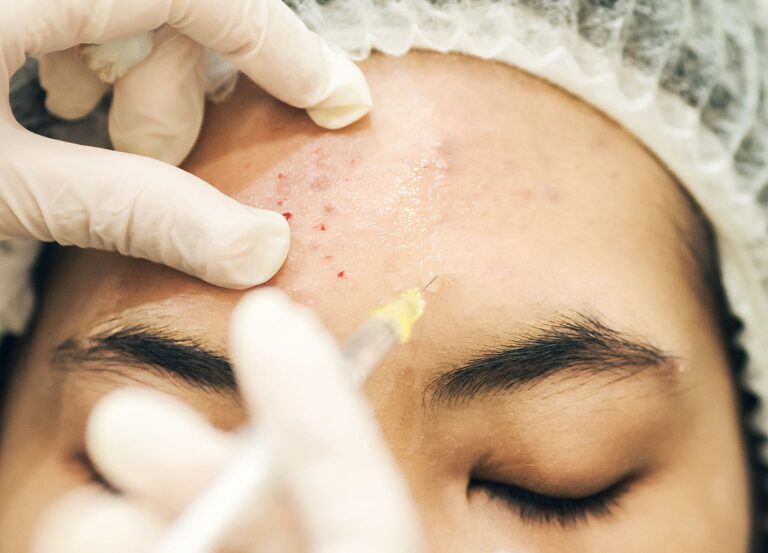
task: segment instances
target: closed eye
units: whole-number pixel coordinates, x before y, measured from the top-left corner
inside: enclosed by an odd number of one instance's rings
[[[490,498],[501,502],[516,513],[525,523],[532,524],[558,525],[563,528],[586,523],[590,517],[603,518],[611,516],[619,505],[619,501],[629,487],[630,479],[626,478],[596,493],[582,497],[562,497],[543,494],[517,486],[500,482],[473,478],[469,484],[469,490],[484,493]]]

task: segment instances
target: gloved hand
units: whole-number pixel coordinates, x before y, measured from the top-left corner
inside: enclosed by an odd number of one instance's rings
[[[176,162],[186,155],[198,132],[202,115],[205,68],[204,46],[225,54],[248,76],[279,99],[298,107],[308,107],[314,120],[332,128],[356,120],[368,111],[371,99],[362,72],[309,31],[280,0],[186,0],[27,0],[0,3],[0,94],[7,98],[10,76],[23,64],[26,55],[41,56],[41,79],[48,92],[48,106],[53,112],[69,117],[83,116],[99,101],[105,85],[81,63],[73,47],[79,44],[99,43],[160,28],[149,57],[116,82],[110,119],[113,137],[120,147]],[[284,262],[289,243],[289,227],[280,215],[243,206],[197,178],[168,165],[146,158],[57,142],[28,133],[14,121],[7,99],[0,100],[0,239],[28,238],[109,250],[166,264],[215,284],[236,288],[250,287],[271,277]]]
[[[232,352],[242,393],[269,450],[273,451],[280,470],[278,481],[284,483],[282,511],[276,503],[260,510],[272,515],[243,540],[245,547],[228,546],[227,551],[307,551],[327,553],[409,553],[421,550],[416,518],[403,482],[364,401],[343,369],[341,352],[333,339],[307,309],[292,304],[281,292],[268,289],[250,293],[238,307],[232,320]],[[236,436],[215,430],[199,415],[172,397],[138,389],[124,389],[107,396],[95,407],[88,425],[87,441],[91,457],[104,475],[126,495],[120,497],[93,490],[78,490],[53,508],[39,531],[33,553],[147,553],[170,519],[181,511],[237,453]]]

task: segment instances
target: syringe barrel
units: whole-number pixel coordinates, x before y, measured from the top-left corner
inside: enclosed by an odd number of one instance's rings
[[[352,377],[355,385],[361,386],[373,370],[382,363],[384,359],[399,343],[399,333],[392,322],[384,318],[372,317],[352,336],[343,349],[343,354],[352,372]]]

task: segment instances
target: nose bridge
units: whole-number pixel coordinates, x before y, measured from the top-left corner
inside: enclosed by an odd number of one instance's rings
[[[421,402],[421,388],[407,383],[393,384],[397,388],[403,388],[396,393],[390,389],[387,395],[391,401],[382,400],[377,394],[383,393],[385,386],[375,380],[366,388],[386,441],[406,481],[417,511],[426,544],[426,553],[474,553],[484,550],[476,548],[480,544],[472,537],[472,525],[467,523],[467,486],[469,467],[462,467],[451,451],[456,445],[447,443],[449,438],[432,426]]]

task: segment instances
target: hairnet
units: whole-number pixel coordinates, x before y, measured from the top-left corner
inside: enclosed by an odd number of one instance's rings
[[[758,0],[286,0],[308,26],[356,59],[364,59],[373,49],[395,56],[416,48],[464,54],[508,63],[555,83],[604,111],[636,136],[664,162],[702,207],[717,233],[724,284],[732,311],[745,323],[740,339],[748,354],[746,377],[748,386],[765,401],[768,397],[768,86],[768,5]],[[768,409],[761,407],[755,419],[764,433],[768,428]],[[19,327],[5,322],[5,329]]]

